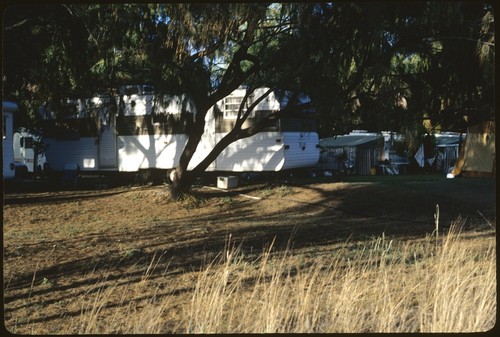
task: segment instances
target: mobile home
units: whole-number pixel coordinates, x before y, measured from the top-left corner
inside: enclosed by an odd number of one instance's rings
[[[2,127],[3,131],[2,136],[3,167],[3,179],[11,179],[15,177],[15,166],[14,162],[13,141],[13,117],[14,113],[18,108],[16,103],[6,101],[2,101],[2,107],[3,123]]]
[[[81,171],[105,171],[134,172],[151,169],[173,169],[178,165],[180,157],[188,138],[196,113],[195,104],[185,95],[168,97],[155,95],[152,87],[143,85],[121,87],[119,98],[105,96],[84,100],[68,101],[68,114],[62,121],[49,111],[45,111],[44,141],[48,146],[46,153],[46,159],[52,170],[62,171],[66,163],[76,163]],[[315,121],[307,113],[306,116],[284,118],[269,125],[261,132],[251,137],[234,142],[222,152],[207,170],[212,171],[251,172],[274,171],[313,166],[319,159],[318,135],[315,131]],[[205,131],[188,168],[193,169],[234,126],[239,106],[246,93],[246,89],[239,88],[215,105],[206,116]],[[286,97],[279,98],[273,93],[258,104],[245,123],[244,127],[250,126],[269,114],[281,109],[286,103]],[[259,97],[266,89],[262,88],[255,91],[255,97]]]

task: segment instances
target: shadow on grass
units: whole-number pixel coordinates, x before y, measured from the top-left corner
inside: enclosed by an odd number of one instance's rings
[[[147,266],[153,259],[161,257],[159,264],[148,276],[149,280],[175,279],[176,276],[201,269],[223,251],[230,234],[233,242],[242,242],[241,248],[247,257],[256,257],[274,240],[274,252],[283,251],[290,243],[293,250],[308,248],[334,251],[336,243],[354,242],[382,236],[399,239],[420,238],[434,231],[434,213],[436,204],[440,204],[441,230],[445,231],[448,225],[459,216],[466,218],[470,229],[477,230],[484,221],[478,213],[488,217],[494,224],[495,210],[495,197],[494,180],[460,181],[399,179],[397,183],[386,179],[381,181],[352,181],[349,188],[332,191],[315,184],[294,183],[302,188],[314,191],[319,197],[313,200],[302,200],[294,193],[282,197],[287,203],[287,209],[264,214],[259,212],[258,201],[238,198],[239,194],[251,194],[270,187],[266,185],[252,186],[243,186],[234,191],[221,191],[199,192],[199,198],[218,198],[229,196],[236,200],[228,213],[213,212],[196,218],[188,217],[177,219],[164,218],[153,221],[149,227],[132,232],[83,235],[68,239],[35,244],[31,248],[35,251],[48,245],[76,246],[97,239],[93,255],[65,261],[36,271],[36,281],[33,273],[18,275],[9,280],[4,290],[5,312],[10,316],[28,304],[15,302],[30,297],[33,302],[42,297],[47,305],[85,295],[112,282],[116,287],[127,287],[142,280]],[[109,250],[106,243],[125,238],[136,243],[130,253]],[[109,307],[126,305],[130,302],[148,298],[151,293],[124,301],[108,303]],[[162,294],[177,295],[191,291],[192,287],[181,286]],[[61,316],[56,314],[40,318],[39,322],[57,320]],[[87,197],[96,197],[122,192],[104,191]],[[44,279],[57,281],[53,286],[47,287],[42,284]],[[80,309],[73,312],[64,312],[68,317],[81,315]],[[57,285],[59,279],[70,280],[67,284]],[[69,197],[83,197],[76,192]],[[238,223],[238,227],[225,225]],[[55,197],[52,202],[60,201]]]

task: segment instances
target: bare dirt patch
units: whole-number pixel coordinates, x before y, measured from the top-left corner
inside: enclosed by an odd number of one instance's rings
[[[294,250],[306,252],[305,257],[313,259],[347,241],[354,242],[383,235],[407,240],[433,232],[435,205],[440,204],[440,227],[443,232],[458,217],[466,218],[466,230],[477,233],[495,226],[495,179],[446,179],[439,177],[402,176],[358,178],[342,181],[328,179],[300,180],[286,183],[245,185],[227,192],[197,185],[193,190],[195,196],[182,202],[170,201],[165,186],[136,187],[124,186],[102,190],[57,191],[48,189],[6,190],[4,194],[3,231],[4,323],[10,332],[35,334],[81,332],[97,298],[108,290],[105,307],[98,314],[98,324],[107,324],[113,317],[146,307],[160,297],[171,296],[170,307],[165,312],[165,331],[174,331],[182,308],[189,304],[199,270],[223,250],[229,235],[233,241],[243,242],[242,248],[249,256],[260,253],[275,238],[275,249],[282,249],[290,242]],[[149,287],[140,287],[147,279]]]

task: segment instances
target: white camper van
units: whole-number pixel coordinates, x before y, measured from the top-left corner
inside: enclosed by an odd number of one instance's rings
[[[21,165],[26,167],[27,172],[33,173],[35,168],[35,163],[37,166],[37,172],[41,173],[45,163],[45,154],[43,153],[37,154],[37,158],[35,158],[35,152],[36,142],[41,142],[41,136],[33,134],[23,129],[18,131],[14,133],[13,140],[14,160],[16,165]]]
[[[15,169],[13,147],[13,117],[14,113],[18,108],[16,103],[6,101],[2,101],[3,128],[2,139],[3,165],[3,179],[11,179],[15,177]]]
[[[57,121],[50,111],[45,112],[44,141],[48,146],[46,153],[47,162],[53,170],[62,171],[66,163],[76,163],[82,172],[89,171],[105,171],[134,172],[151,169],[173,169],[178,165],[181,154],[188,139],[188,133],[196,113],[195,105],[185,96],[161,97],[155,96],[152,87],[144,85],[121,87],[120,97],[95,97],[91,99],[70,101],[67,118]],[[251,172],[274,171],[313,166],[319,161],[318,135],[315,131],[315,121],[311,118],[300,118],[286,118],[274,123],[254,136],[236,141],[224,150],[210,166],[207,171]],[[239,88],[212,107],[217,113],[207,113],[205,131],[188,168],[192,169],[205,158],[219,140],[227,134],[234,124],[237,111],[247,89]],[[284,107],[274,93],[258,104],[243,127],[256,123],[263,116]],[[255,97],[265,92],[266,88],[256,90]]]

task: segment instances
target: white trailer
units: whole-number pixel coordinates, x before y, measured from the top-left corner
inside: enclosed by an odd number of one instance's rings
[[[17,166],[21,165],[26,167],[27,172],[33,173],[35,168],[35,161],[37,166],[37,172],[42,172],[45,162],[45,153],[37,153],[35,158],[36,143],[41,141],[41,136],[33,134],[24,129],[14,132],[13,140],[14,160]]]
[[[52,170],[61,171],[66,163],[76,163],[82,172],[89,171],[105,171],[134,172],[151,169],[173,169],[178,165],[181,154],[188,139],[188,132],[196,115],[196,110],[193,104],[186,96],[164,97],[160,101],[149,86],[128,86],[122,88],[120,98],[116,100],[116,104],[108,97],[96,97],[85,102],[78,100],[72,102],[74,108],[65,120],[57,124],[55,118],[48,117],[44,130],[44,142],[48,145],[46,159]],[[227,147],[209,167],[206,171],[251,172],[275,171],[314,166],[319,160],[319,141],[313,118],[285,118],[253,136],[236,141]],[[209,112],[206,117],[205,131],[188,168],[192,169],[205,158],[219,140],[227,134],[234,124],[239,106],[246,92],[245,89],[238,89],[213,107],[217,113]],[[267,114],[274,112],[282,108],[276,96],[272,93],[268,98],[259,103],[243,127],[253,124]],[[265,87],[256,91],[256,98],[265,91]]]
[[[2,108],[3,122],[2,127],[3,131],[2,136],[3,167],[3,179],[11,179],[15,177],[15,166],[14,162],[13,141],[13,122],[14,112],[16,112],[18,108],[17,104],[12,102],[6,101],[2,101]]]

